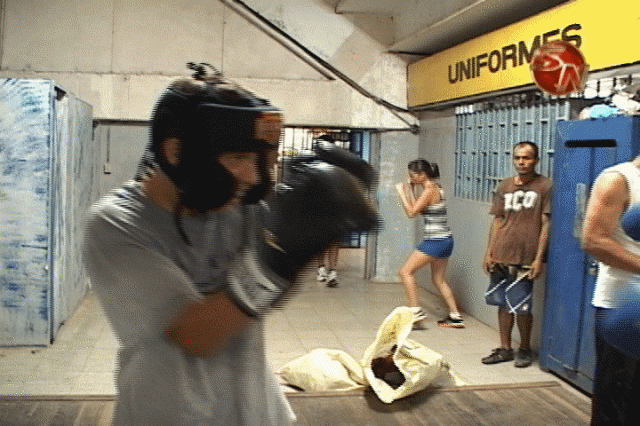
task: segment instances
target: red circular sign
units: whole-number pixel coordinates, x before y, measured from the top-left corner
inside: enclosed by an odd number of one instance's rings
[[[577,47],[566,41],[553,41],[543,45],[535,51],[530,64],[530,68],[533,79],[537,86],[544,91],[554,95],[565,95],[569,93],[582,90],[585,84],[589,67],[583,55]]]

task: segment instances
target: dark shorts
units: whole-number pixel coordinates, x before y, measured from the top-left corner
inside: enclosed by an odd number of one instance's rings
[[[596,361],[595,373],[593,383],[592,406],[592,424],[597,425],[614,426],[640,425],[640,406],[637,402],[640,398],[640,360],[626,355],[607,343],[603,337],[604,322],[606,321],[607,309],[596,308],[595,321],[594,327],[595,331]]]
[[[447,238],[437,239],[425,239],[418,245],[417,250],[418,250],[429,256],[440,259],[444,259],[450,257],[453,251],[454,243],[452,236]]]
[[[529,270],[520,266],[510,266],[497,264],[490,276],[490,283],[485,295],[485,300],[487,304],[492,305],[506,307],[510,314],[530,314],[532,309],[532,298],[533,280],[524,277]]]

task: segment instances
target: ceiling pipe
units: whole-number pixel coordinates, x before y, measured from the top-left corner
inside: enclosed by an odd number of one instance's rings
[[[419,132],[419,126],[408,121],[397,113],[405,113],[410,115],[415,118],[412,112],[405,108],[397,106],[371,93],[329,63],[307,48],[281,29],[240,0],[220,0],[223,4],[227,6],[261,30],[266,34],[330,80],[335,80],[334,76],[342,81],[362,95],[379,105],[384,107],[400,120],[409,126],[408,130],[415,134]]]

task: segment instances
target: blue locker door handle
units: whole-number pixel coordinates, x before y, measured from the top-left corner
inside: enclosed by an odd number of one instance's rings
[[[576,184],[575,199],[575,205],[573,227],[573,235],[576,239],[580,245],[582,229],[585,214],[587,199],[587,185],[583,183]]]

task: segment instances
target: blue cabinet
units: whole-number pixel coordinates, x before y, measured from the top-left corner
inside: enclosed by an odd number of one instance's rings
[[[598,174],[606,167],[629,160],[640,152],[640,117],[619,117],[558,123],[554,156],[554,188],[552,210],[552,226],[550,234],[543,321],[539,363],[542,368],[552,371],[587,392],[591,393],[595,365],[594,320],[595,311],[591,304],[597,269],[596,261],[581,250],[579,240],[584,213],[591,186]]]
[[[98,189],[100,148],[92,141],[92,109],[90,105],[75,98],[58,87],[50,80],[0,78],[0,346],[47,345],[53,340],[59,327],[71,314],[88,286],[81,264],[80,242],[83,217],[89,205],[97,198]]]

